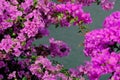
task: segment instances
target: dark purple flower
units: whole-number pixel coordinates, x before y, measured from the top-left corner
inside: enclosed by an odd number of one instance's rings
[[[4,67],[7,65],[3,62],[5,61],[0,61],[0,70],[3,66]]]
[[[67,44],[62,41],[56,40],[55,42],[54,38],[50,38],[49,40],[50,44],[49,50],[50,48],[51,56],[53,57],[60,56],[58,57],[68,56],[70,52],[70,49]]]

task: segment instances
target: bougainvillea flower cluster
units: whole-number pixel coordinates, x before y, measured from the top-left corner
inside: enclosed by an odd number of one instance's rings
[[[112,73],[111,80],[115,79],[116,80],[120,80],[119,73],[120,69],[119,62],[120,55],[115,53],[119,53],[120,52],[116,52],[114,48],[117,48],[117,51],[119,51],[119,46],[117,46],[119,43],[119,35],[120,37],[119,30],[120,30],[119,23],[119,11],[112,14],[104,20],[104,28],[99,30],[95,30],[86,34],[85,43],[85,50],[84,48],[85,55],[90,56],[92,59],[83,66],[79,66],[75,71],[75,69],[71,69],[69,70],[64,68],[64,66],[53,60],[50,60],[49,57],[53,58],[58,57],[62,57],[67,56],[69,55],[71,50],[68,44],[60,40],[56,40],[53,38],[49,38],[49,45],[43,44],[36,46],[32,44],[35,40],[43,38],[45,36],[49,36],[50,32],[49,32],[48,28],[52,24],[56,25],[56,27],[69,27],[72,25],[82,26],[83,25],[92,23],[92,19],[89,12],[84,12],[83,7],[91,5],[92,3],[96,3],[102,5],[103,9],[107,10],[112,9],[115,1],[105,0],[100,0],[102,1],[96,0],[57,0],[60,2],[55,2],[51,0],[1,0],[0,3],[0,80],[59,80],[57,79],[64,80],[85,80],[84,76],[82,75],[86,74],[90,79],[91,80],[96,80],[100,78],[100,76],[108,73]]]
[[[113,9],[114,5],[116,0],[57,0],[60,2],[70,2],[82,4],[84,6],[91,6],[93,3],[97,3],[97,5],[101,5],[102,9],[104,10],[108,10]]]
[[[111,74],[110,78],[108,79],[111,80],[119,80],[120,78],[120,73],[119,69],[120,65],[119,62],[120,64],[120,56],[119,52],[120,48],[119,43],[120,45],[120,28],[119,19],[120,11],[115,11],[117,12],[113,12],[110,16],[106,17],[106,18],[103,25],[104,27],[102,29],[94,30],[90,32],[89,32],[86,34],[84,43],[85,49],[84,48],[85,55],[91,57],[91,61],[86,63],[86,65],[84,67],[86,74],[89,76],[90,80],[99,80],[102,75]]]

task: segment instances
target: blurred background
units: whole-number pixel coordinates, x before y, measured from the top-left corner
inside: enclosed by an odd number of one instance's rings
[[[82,44],[84,40],[84,34],[82,33],[78,33],[78,31],[79,31],[77,26],[72,26],[69,28],[59,28],[61,27],[55,28],[54,24],[53,26],[52,24],[49,28],[50,32],[50,35],[48,39],[48,37],[43,37],[43,39],[37,40],[33,43],[36,45],[43,44],[49,44],[48,41],[49,38],[51,37],[53,37],[57,40],[62,40],[68,44],[71,48],[71,52],[69,56],[61,58],[54,58],[54,60],[56,60],[60,63],[64,64],[64,67],[67,68],[75,68],[77,66],[84,64],[84,62],[89,60],[89,58],[84,55],[83,50],[84,46]],[[89,30],[90,31],[95,29],[102,28],[103,20],[104,22],[105,17],[109,15],[113,12],[118,11],[120,10],[120,0],[116,0],[116,3],[113,10],[107,11],[101,10],[103,9],[99,6],[95,4],[91,5],[93,6],[85,7],[84,9],[86,12],[90,12],[91,14],[92,20],[93,18],[93,23],[89,25],[87,25]],[[110,76],[109,74],[107,75],[102,76],[100,80],[108,80],[106,79]]]

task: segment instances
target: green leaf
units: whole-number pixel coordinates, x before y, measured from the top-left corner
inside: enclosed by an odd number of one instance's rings
[[[76,22],[78,19],[78,17],[74,18],[75,20]]]
[[[37,56],[32,55],[32,57],[31,58],[35,60],[37,57]]]
[[[80,27],[82,28],[80,29],[86,29],[88,27],[84,25]]]
[[[53,65],[62,64],[58,62],[59,61],[51,60]]]
[[[61,20],[64,15],[61,13],[57,15],[59,21],[60,20]]]
[[[96,0],[97,5],[98,5],[102,2],[100,0]]]
[[[37,57],[38,56],[32,55],[31,58],[31,62],[34,63]]]
[[[71,19],[70,22],[71,24],[75,22],[75,19]]]
[[[37,0],[33,0],[33,5],[35,8],[38,2]]]
[[[14,37],[17,35],[14,33],[12,33],[11,36]]]
[[[26,19],[20,16],[19,15],[17,19],[19,20],[17,21],[22,21],[22,22],[26,21]]]
[[[27,78],[25,77],[23,77],[22,80],[27,80]]]
[[[58,28],[60,24],[58,22],[55,26],[55,28]]]
[[[74,76],[73,80],[81,80],[79,78],[75,78]]]
[[[22,28],[24,27],[24,24],[21,24]]]
[[[70,76],[70,72],[69,74],[68,69],[62,68],[60,72],[66,75],[66,76]]]
[[[20,7],[18,7],[18,10],[22,12],[24,11],[24,9]]]
[[[86,25],[81,25],[79,28],[78,34],[79,33],[84,31],[88,32],[86,31],[88,30]]]
[[[18,80],[16,78],[13,80]]]
[[[83,25],[83,21],[79,21],[80,26],[82,23]]]
[[[28,57],[25,56],[21,56],[22,59],[26,59]]]
[[[9,19],[5,21],[9,22],[13,22],[13,20]]]
[[[18,59],[19,58],[15,57],[14,60],[17,61]]]
[[[22,46],[23,46],[27,43],[25,42],[26,41],[22,42]]]
[[[11,27],[8,32],[11,34],[13,33],[13,29]]]
[[[21,18],[21,16],[18,16],[18,20],[22,19]]]

